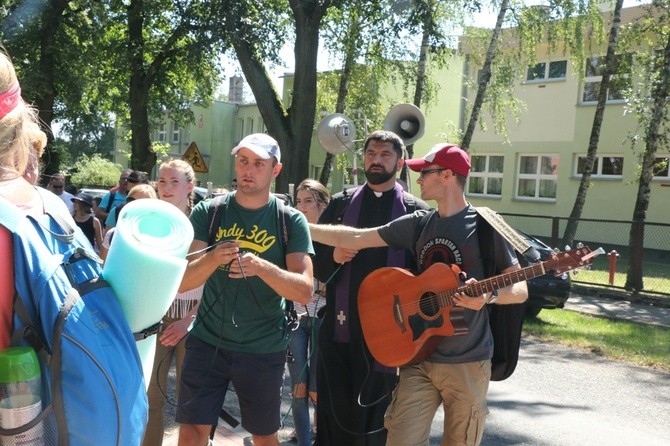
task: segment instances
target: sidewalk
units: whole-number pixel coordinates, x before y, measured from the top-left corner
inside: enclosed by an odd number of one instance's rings
[[[663,326],[670,328],[670,308],[663,306],[644,303],[626,301],[613,298],[583,295],[579,295],[572,292],[564,307],[566,310],[575,311],[612,319],[620,319],[647,324]]]

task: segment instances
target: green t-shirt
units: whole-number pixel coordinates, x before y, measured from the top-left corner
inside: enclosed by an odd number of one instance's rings
[[[284,313],[284,299],[258,277],[249,277],[245,280],[228,278],[228,268],[220,267],[210,276],[205,285],[201,305],[191,334],[210,344],[231,350],[258,353],[278,352],[286,348],[289,336]],[[237,241],[240,245],[240,252],[251,252],[285,269],[286,265],[281,236],[281,223],[276,198],[272,196],[267,205],[253,211],[239,207],[232,192],[226,199],[228,203],[223,205],[215,241],[226,240]],[[286,253],[300,252],[314,254],[307,222],[303,214],[290,208],[290,221],[286,222],[289,234]],[[196,240],[209,242],[208,212],[210,201],[203,201],[194,208],[190,216]]]

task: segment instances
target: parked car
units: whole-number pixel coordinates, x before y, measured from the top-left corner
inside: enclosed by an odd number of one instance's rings
[[[571,285],[571,279],[569,273],[563,273],[557,276],[550,272],[544,275],[536,277],[527,281],[528,289],[528,299],[526,305],[526,314],[532,316],[537,316],[542,309],[549,309],[562,308],[569,297]],[[554,251],[542,241],[521,231],[517,231],[529,244],[539,252],[541,261],[548,260]],[[521,254],[517,252],[517,256],[522,267],[528,266],[531,263]]]
[[[211,198],[208,195],[208,189],[203,187],[196,186],[194,189],[194,205],[203,200],[207,198]]]
[[[80,192],[85,193],[95,198],[96,197],[102,197],[110,191],[106,189],[85,188],[82,188],[77,191]]]

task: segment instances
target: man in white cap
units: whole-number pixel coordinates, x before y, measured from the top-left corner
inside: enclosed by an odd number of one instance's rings
[[[453,307],[462,307],[462,316],[467,328],[467,334],[456,336],[446,336],[416,364],[407,365],[400,368],[398,385],[386,414],[385,426],[388,430],[387,445],[394,446],[428,444],[431,423],[438,406],[443,405],[445,412],[443,444],[466,445],[477,445],[481,442],[487,413],[486,396],[491,375],[491,360],[493,352],[493,341],[489,326],[485,304],[509,304],[523,302],[527,297],[527,289],[524,281],[476,297],[454,292]],[[491,229],[490,242],[482,247],[478,233],[482,230],[476,209],[465,200],[464,188],[470,169],[470,160],[467,153],[455,145],[443,143],[434,146],[425,157],[406,161],[409,168],[421,174],[417,181],[421,189],[421,199],[437,201],[437,210],[421,211],[397,219],[381,227],[365,229],[356,229],[345,226],[309,225],[314,241],[350,249],[389,246],[396,249],[412,249],[419,271],[424,271],[437,262],[455,265],[467,273],[467,285],[490,276],[484,269],[494,270],[498,273],[508,273],[521,269],[513,250],[500,234]],[[418,337],[423,334],[420,324],[410,326],[413,336]],[[491,260],[485,266],[484,258]]]
[[[253,134],[244,138],[231,152],[235,157],[235,171],[238,182],[237,190],[213,200],[200,202],[193,210],[190,217],[196,234],[191,247],[192,256],[180,288],[182,292],[205,284],[203,296],[193,328],[186,342],[186,354],[181,376],[177,420],[180,424],[179,445],[206,445],[212,424],[216,425],[229,383],[233,384],[240,403],[243,427],[252,434],[254,446],[279,445],[276,433],[280,426],[280,399],[289,333],[284,306],[284,298],[305,304],[311,299],[313,282],[311,256],[313,252],[306,219],[303,214],[282,205],[270,192],[271,184],[282,169],[280,149],[277,142],[266,134]],[[216,209],[210,215],[210,205]]]

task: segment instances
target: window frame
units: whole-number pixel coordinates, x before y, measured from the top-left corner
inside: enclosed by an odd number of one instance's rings
[[[517,156],[515,172],[516,172],[514,191],[514,200],[552,203],[557,202],[558,184],[558,170],[560,166],[560,153],[524,153]],[[523,157],[533,157],[538,159],[537,168],[535,173],[520,173],[521,163]],[[520,181],[530,179],[536,181],[534,196],[519,196]],[[552,180],[555,185],[555,197],[543,197],[539,196],[540,191],[540,185],[542,181]],[[556,172],[552,174],[541,174],[542,162],[542,158],[555,158],[557,161]]]
[[[167,135],[166,124],[164,123],[160,123],[158,128],[157,137],[157,141],[160,143],[166,143],[167,139]]]
[[[656,154],[654,160],[654,166],[659,162],[666,162],[665,169],[666,172],[665,176],[653,175],[652,177],[652,181],[661,182],[670,182],[670,155],[660,155]]]
[[[567,59],[558,59],[556,60],[545,60],[539,61],[535,64],[527,67],[525,83],[531,84],[551,82],[565,81],[567,78],[567,72],[568,68]],[[550,76],[552,65],[556,63],[564,63],[565,66],[562,77],[552,77]],[[541,64],[545,65],[543,69],[543,77],[529,78],[532,69],[533,70]]]
[[[485,157],[484,171],[475,171],[472,168],[468,176],[465,188],[466,194],[467,196],[488,198],[502,198],[502,189],[503,185],[502,183],[504,176],[504,153],[487,153],[485,154],[473,154],[472,157],[471,163],[474,167],[476,157]],[[484,193],[470,192],[470,182],[472,178],[483,178],[484,182]],[[501,157],[503,164],[503,172],[490,172],[491,157]],[[500,179],[501,182],[500,187],[500,194],[489,193],[489,179]]]
[[[585,58],[584,62],[585,66],[584,77],[581,87],[580,103],[584,104],[596,104],[599,85],[602,80],[602,72],[606,68],[605,61],[606,56],[590,56]],[[608,91],[606,104],[626,103],[626,99],[621,92],[622,90],[618,88],[615,91],[621,98],[612,98],[612,87],[616,85],[617,81],[623,80],[629,85],[632,81],[633,53],[625,53],[621,54],[616,54],[617,59],[616,66],[616,72],[610,76],[610,86]],[[595,99],[586,100],[585,96],[588,84],[594,84],[594,89]],[[593,59],[598,59],[598,65],[590,63]],[[623,68],[628,68],[628,70],[622,72]],[[622,63],[626,59],[630,59],[625,61],[627,63]],[[596,72],[590,74],[589,72]]]
[[[623,171],[625,163],[625,157],[621,154],[604,154],[596,154],[596,172],[591,172],[591,178],[599,180],[621,180],[623,177]],[[619,158],[621,161],[621,174],[612,174],[602,173],[603,166],[605,165],[604,160],[606,158]],[[586,158],[586,155],[577,153],[579,154],[575,154],[573,169],[573,178],[581,178],[582,174],[579,170],[579,160],[582,158]]]
[[[173,126],[171,141],[172,144],[179,144],[181,140],[181,132],[179,128],[175,123]]]

